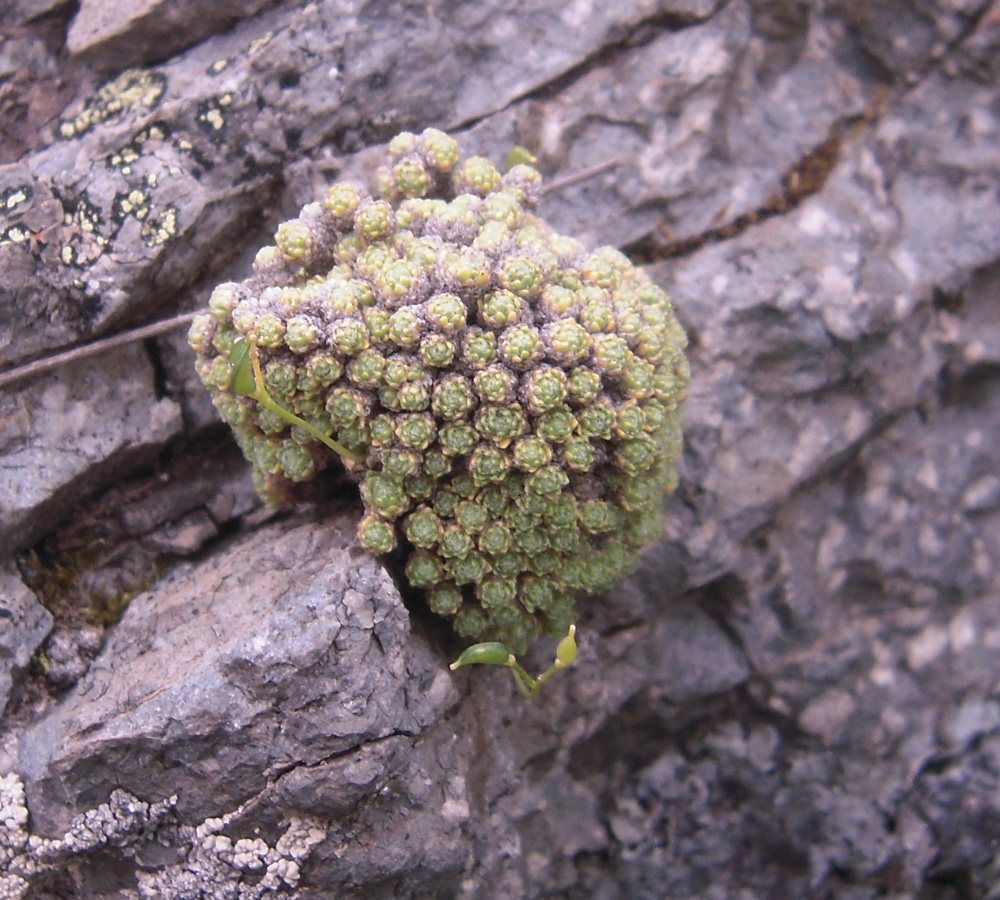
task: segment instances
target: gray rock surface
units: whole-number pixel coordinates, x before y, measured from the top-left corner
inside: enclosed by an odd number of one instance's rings
[[[121,69],[127,66],[161,61],[217,32],[225,31],[242,18],[254,15],[271,4],[271,0],[232,0],[222,4],[195,0],[189,3],[167,2],[160,0],[138,0],[125,4],[111,4],[88,0],[83,0],[70,25],[66,39],[67,49],[101,69]]]
[[[52,626],[52,616],[38,601],[33,593],[26,587],[11,561],[7,560],[0,567],[0,716],[7,703],[14,675],[28,666],[32,656],[48,635]]]
[[[0,155],[0,361],[8,366],[202,303],[214,282],[241,274],[268,230],[338,176],[365,177],[372,147],[404,126],[454,128],[466,148],[499,158],[513,142],[533,147],[550,181],[614,159],[617,165],[545,195],[542,212],[558,229],[631,249],[674,296],[692,340],[687,445],[667,532],[619,589],[580,604],[580,660],[526,705],[502,670],[446,670],[461,645],[393,576],[352,544],[354,488],[334,479],[278,520],[259,507],[191,372],[179,334],[4,388],[0,499],[8,555],[20,550],[11,596],[42,589],[62,558],[88,540],[102,548],[98,566],[73,581],[78,605],[135,569],[161,576],[104,632],[62,596],[42,657],[61,671],[60,681],[19,674],[0,734],[0,896],[489,898],[992,897],[1000,880],[1000,577],[1000,116],[1000,8],[984,1],[519,3],[439,5],[326,1],[270,7],[150,68],[110,72],[58,55],[35,24],[0,45],[0,60],[29,60],[40,83],[79,86],[44,126],[25,113]],[[148,62],[154,27],[122,10],[103,46],[132,46]],[[44,615],[33,632],[0,630],[0,661],[20,668],[50,627]],[[23,83],[8,78],[0,104],[29,96]],[[525,665],[544,669],[550,648],[538,647]],[[32,480],[10,474],[29,453]]]

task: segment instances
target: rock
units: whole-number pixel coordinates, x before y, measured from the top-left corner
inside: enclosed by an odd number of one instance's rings
[[[9,697],[13,675],[28,666],[32,656],[48,635],[52,625],[52,616],[38,601],[33,594],[24,584],[14,566],[8,560],[0,568],[0,715],[2,715]]]
[[[390,572],[353,548],[352,489],[335,478],[281,519],[259,509],[191,374],[181,334],[79,365],[66,396],[108,435],[123,435],[125,411],[145,422],[137,457],[118,439],[95,445],[42,400],[63,375],[22,382],[3,395],[6,453],[59,452],[80,466],[22,507],[0,506],[27,541],[84,512],[106,538],[192,555],[132,604],[74,687],[50,697],[42,680],[18,674],[14,689],[34,692],[0,737],[0,815],[0,885],[13,896],[57,883],[60,896],[200,896],[539,897],[987,896],[997,883],[1000,747],[997,692],[1000,424],[998,73],[999,19],[987,0],[887,4],[706,2],[415,6],[325,1],[262,11],[149,69],[96,75],[94,64],[20,44],[4,58],[28,61],[48,84],[79,85],[79,95],[48,129],[0,141],[0,356],[7,366],[203,302],[216,281],[243,277],[248,258],[279,222],[334,179],[367,176],[371,148],[401,128],[451,127],[467,149],[500,159],[513,142],[533,148],[549,181],[616,158],[617,164],[545,194],[541,212],[555,227],[656,260],[650,271],[673,295],[690,335],[693,385],[679,489],[668,501],[669,529],[624,585],[580,605],[578,662],[527,705],[502,669],[446,669],[461,647],[408,591],[402,603]],[[533,672],[549,666],[552,647],[540,646],[522,662]],[[139,19],[112,39],[147,47]],[[131,462],[156,456],[157,471],[131,477]],[[170,426],[156,432],[148,415],[161,404]]]
[[[169,399],[155,397],[152,370],[140,345],[126,348],[96,367],[86,360],[43,377],[17,394],[0,396],[3,425],[0,440],[0,539],[7,548],[23,547],[39,537],[66,509],[106,480],[110,471],[120,472],[148,461],[161,445],[181,428],[180,408]]]
[[[151,778],[167,787],[174,777],[173,764],[140,755],[128,761],[135,740],[170,741],[169,719],[181,725],[166,756],[184,760],[191,780],[173,784],[165,796],[178,793],[177,812],[188,819],[222,815],[262,789],[271,775],[298,763],[310,765],[392,734],[414,732],[428,702],[433,706],[454,699],[453,691],[410,694],[407,684],[435,681],[435,669],[426,657],[406,651],[408,621],[392,583],[374,561],[351,553],[355,522],[345,519],[265,528],[199,568],[178,571],[157,593],[137,596],[72,696],[22,737],[21,757],[33,807],[33,821],[48,834],[67,826],[70,811],[85,808],[85,798],[109,793],[114,785],[141,791]],[[228,795],[209,802],[201,786],[206,778]]]
[[[126,5],[106,4],[83,0],[71,23],[67,36],[67,47],[71,53],[84,57],[99,69],[119,69],[134,65],[144,65],[166,59],[178,52],[199,42],[212,34],[226,30],[243,18],[254,15],[271,4],[272,0],[242,0],[222,6],[208,2],[181,4],[151,0]]]

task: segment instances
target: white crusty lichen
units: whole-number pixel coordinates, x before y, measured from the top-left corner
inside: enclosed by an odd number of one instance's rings
[[[319,822],[293,817],[272,848],[262,837],[234,838],[222,833],[243,819],[243,807],[220,818],[211,818],[196,826],[179,824],[175,812],[177,796],[153,803],[143,801],[123,790],[112,791],[108,802],[73,818],[63,838],[49,839],[31,835],[23,783],[17,774],[0,775],[0,900],[25,900],[33,882],[54,871],[64,871],[71,860],[83,858],[97,847],[116,847],[127,859],[152,842],[175,850],[178,863],[151,870],[144,867],[136,870],[137,891],[122,895],[145,899],[169,897],[175,900],[219,898],[248,900],[285,895],[299,886],[301,864],[327,835]]]

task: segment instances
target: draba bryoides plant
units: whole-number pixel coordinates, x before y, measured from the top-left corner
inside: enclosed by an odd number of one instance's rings
[[[537,170],[516,160],[503,173],[485,157],[462,158],[456,141],[438,130],[394,137],[373,194],[343,182],[276,229],[274,244],[258,251],[248,280],[219,285],[189,332],[199,374],[252,466],[256,488],[271,505],[286,502],[292,485],[339,461],[359,483],[365,511],[357,535],[364,548],[383,555],[400,545],[407,553],[406,578],[463,637],[478,642],[453,664],[490,663],[510,666],[521,692],[532,696],[549,676],[575,659],[574,597],[608,589],[635,567],[641,548],[662,533],[663,495],[674,487],[681,440],[679,407],[689,382],[685,336],[666,294],[619,252],[607,247],[588,253],[577,240],[556,233],[534,213],[543,184]],[[535,681],[513,658],[542,633],[562,637],[554,667]]]

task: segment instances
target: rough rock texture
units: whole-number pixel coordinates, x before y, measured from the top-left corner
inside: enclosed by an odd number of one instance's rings
[[[11,690],[13,675],[27,667],[33,654],[48,635],[52,625],[52,616],[38,601],[34,595],[24,584],[11,561],[7,559],[0,569],[0,668],[0,716],[6,704]]]
[[[47,598],[61,560],[89,539],[99,559],[51,604],[56,629],[25,672],[37,635],[0,616],[0,666],[14,668],[0,742],[0,897],[442,897],[469,898],[992,897],[1000,880],[1000,578],[1000,114],[1000,7],[978,0],[896,0],[885,4],[768,2],[421,4],[325,2],[277,5],[151,68],[100,75],[63,55],[31,3],[5,4],[28,24],[3,38],[0,60],[29,60],[48,101],[74,94],[45,117],[29,84],[0,67],[0,104],[20,112],[0,154],[0,357],[6,367],[203,303],[213,283],[239,277],[270,229],[335,179],[367,171],[373,145],[404,127],[455,129],[466,151],[500,156],[512,142],[534,147],[549,181],[615,158],[618,166],[546,194],[541,212],[559,231],[628,248],[672,294],[692,338],[687,444],[666,533],[625,585],[582,606],[580,660],[526,705],[502,670],[446,670],[459,647],[415,598],[402,605],[392,573],[351,545],[357,495],[333,479],[308,503],[275,522],[255,504],[244,472],[196,387],[181,338],[172,335],[3,388],[3,545],[21,569],[3,582],[2,610],[28,586]],[[158,582],[104,632],[77,608],[141,557]],[[28,453],[38,491],[28,503],[12,468]],[[118,37],[143,46],[140,25]],[[62,682],[43,676],[61,658]]]

